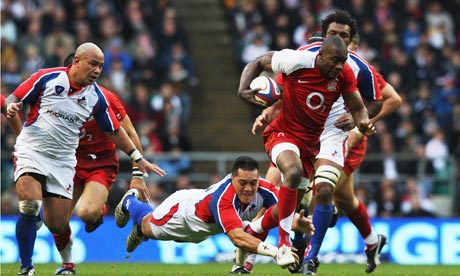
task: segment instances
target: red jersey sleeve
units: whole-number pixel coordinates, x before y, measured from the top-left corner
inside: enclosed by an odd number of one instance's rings
[[[120,99],[117,95],[106,88],[101,86],[100,85],[102,92],[103,90],[104,95],[106,95],[108,101],[118,121],[120,121],[124,119],[127,113],[125,108]]]
[[[220,216],[220,224],[225,234],[226,233],[236,228],[244,228],[242,221],[238,214],[234,203],[235,197],[230,197],[224,195],[218,203],[218,208]],[[232,191],[228,191],[229,193],[233,193]]]
[[[380,89],[383,89],[387,84],[387,83],[381,74],[374,69],[375,74],[377,81],[378,84]],[[380,99],[381,97],[381,92],[380,94]]]

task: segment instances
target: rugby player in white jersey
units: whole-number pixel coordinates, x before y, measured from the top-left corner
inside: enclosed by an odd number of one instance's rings
[[[117,120],[106,99],[95,82],[100,75],[104,64],[104,54],[98,46],[92,43],[84,43],[78,47],[71,68],[61,67],[40,70],[22,83],[18,87],[6,100],[8,118],[15,117],[23,105],[30,105],[30,110],[26,117],[24,127],[16,140],[14,156],[15,167],[14,174],[19,201],[19,214],[16,226],[16,235],[19,247],[21,261],[19,275],[35,275],[32,258],[36,234],[36,226],[37,216],[43,202],[43,220],[53,234],[59,234],[65,231],[70,218],[71,203],[76,162],[76,150],[83,125],[92,115],[99,126],[120,149],[129,155],[143,173],[152,172],[164,177],[165,171],[146,160],[135,146]]]

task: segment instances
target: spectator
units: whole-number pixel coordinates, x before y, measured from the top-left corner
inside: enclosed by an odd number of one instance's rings
[[[423,189],[421,185],[417,181],[415,178],[410,177],[406,179],[404,189],[404,193],[402,196],[402,202],[401,207],[402,211],[405,216],[434,216],[435,210],[435,206],[433,202]]]
[[[264,41],[263,36],[256,34],[251,42],[243,47],[242,55],[241,56],[241,60],[243,64],[246,64],[263,54],[269,51],[270,50],[269,45],[267,45]]]
[[[308,44],[308,39],[310,35],[317,31],[319,31],[319,28],[317,24],[317,20],[314,13],[309,13],[303,17],[303,20],[302,24],[297,26],[294,31],[292,39],[296,46],[297,47],[299,47]]]
[[[377,204],[378,216],[381,217],[393,217],[401,215],[401,202],[397,191],[395,186],[395,182],[391,180],[387,179],[383,179],[379,187],[379,192]]]

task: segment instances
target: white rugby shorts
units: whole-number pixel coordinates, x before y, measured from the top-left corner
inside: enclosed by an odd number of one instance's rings
[[[344,166],[344,161],[348,137],[348,133],[336,128],[334,129],[330,129],[326,128],[321,135],[320,140],[320,152],[317,154],[316,159],[326,159],[331,161],[337,164],[342,167]]]
[[[195,215],[195,205],[202,197],[204,190],[192,189],[194,190],[181,190],[177,191],[164,200],[161,204],[154,209],[150,223],[151,229],[154,237],[158,240],[169,240],[198,243],[214,235],[223,232],[215,223],[205,223]]]
[[[73,180],[75,173],[76,160],[75,163],[72,159],[62,160],[58,160],[54,158],[50,158],[29,149],[27,149],[27,153],[17,149],[14,153],[16,159],[15,163],[16,167],[14,173],[14,180],[16,181],[23,174],[28,172],[40,174],[46,176],[46,182],[44,188],[45,191],[62,196],[66,198],[72,199],[74,185],[73,184]]]

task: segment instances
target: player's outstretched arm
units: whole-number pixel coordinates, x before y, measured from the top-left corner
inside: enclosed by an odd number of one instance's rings
[[[144,173],[148,172],[152,172],[160,176],[165,176],[166,172],[157,165],[151,163],[145,159],[143,157],[142,153],[136,148],[134,144],[129,137],[123,127],[120,127],[119,129],[112,132],[106,132],[109,138],[124,152],[129,155],[131,159],[137,163],[140,170]]]
[[[253,236],[245,232],[243,228],[234,228],[226,233],[227,235],[235,246],[243,249],[251,253],[255,253],[267,256],[275,257],[278,250],[278,248],[272,245],[268,244]]]
[[[130,184],[130,188],[138,189],[139,193],[139,199],[143,201],[144,200],[149,198],[149,193],[148,188],[144,180],[143,173],[139,168],[137,162],[133,161],[132,164],[132,168],[133,172],[132,177]],[[126,132],[129,137],[141,154],[143,154],[143,150],[142,145],[140,139],[130,118],[126,113],[126,116],[120,121],[120,125],[124,128]]]

